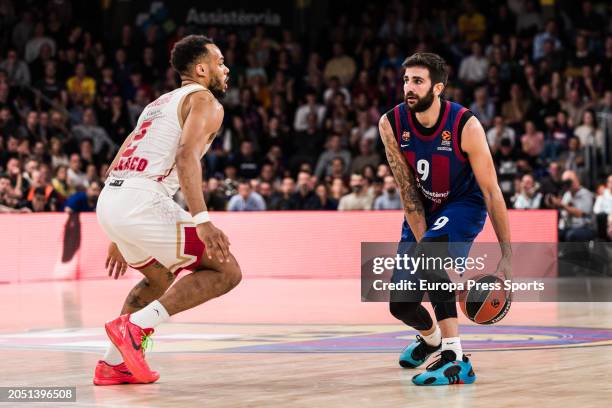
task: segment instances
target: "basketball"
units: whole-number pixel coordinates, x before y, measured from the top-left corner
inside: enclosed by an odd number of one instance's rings
[[[474,283],[471,287],[463,292],[459,296],[459,301],[461,309],[465,315],[472,321],[478,324],[488,325],[496,323],[503,319],[510,309],[511,303],[504,288],[503,282],[499,277],[491,275],[480,275],[473,279]]]

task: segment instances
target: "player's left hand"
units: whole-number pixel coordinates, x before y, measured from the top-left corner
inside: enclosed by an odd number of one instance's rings
[[[118,279],[120,276],[124,275],[127,270],[128,265],[115,243],[112,241],[110,245],[109,245],[107,258],[105,263],[105,267],[108,271],[108,276],[113,277],[114,272],[114,280]]]

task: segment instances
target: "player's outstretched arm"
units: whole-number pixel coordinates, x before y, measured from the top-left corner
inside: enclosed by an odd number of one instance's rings
[[[487,210],[489,215],[502,251],[502,259],[497,271],[504,274],[507,280],[511,278],[510,261],[512,250],[508,214],[503,195],[498,183],[495,168],[483,128],[476,117],[471,117],[467,122],[462,132],[461,147],[466,154],[480,188],[483,194]]]
[[[209,92],[202,91],[192,94],[189,112],[185,120],[175,159],[179,183],[190,213],[194,215],[207,211],[201,188],[202,178],[202,169],[200,161],[201,156],[210,135],[215,133],[220,127],[223,117],[223,108]],[[221,262],[229,260],[229,241],[223,232],[215,227],[209,221],[197,225],[197,235],[206,245],[208,258],[212,258],[215,254]]]
[[[387,118],[384,114],[379,121],[379,131],[383,142],[385,146],[385,151],[388,162],[399,188],[401,199],[403,206],[406,220],[417,242],[421,240],[427,229],[424,208],[417,189],[416,182],[413,173],[401,152]]]

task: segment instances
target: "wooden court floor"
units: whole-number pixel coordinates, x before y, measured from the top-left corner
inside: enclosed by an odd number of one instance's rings
[[[389,316],[385,304],[360,303],[358,280],[246,279],[235,291],[222,298],[173,318],[158,328],[148,359],[152,367],[160,372],[161,378],[157,384],[96,387],[91,384],[93,368],[105,345],[102,323],[115,315],[134,280],[112,281],[89,281],[0,285],[0,358],[4,362],[0,375],[0,386],[77,386],[77,402],[45,405],[75,407],[405,407],[421,406],[438,407],[608,407],[612,398],[612,303],[515,303],[502,325],[478,326],[462,320],[462,344],[471,356],[478,379],[474,385],[442,387],[415,387],[410,378],[418,371],[401,369],[397,364],[398,352],[415,334]]]

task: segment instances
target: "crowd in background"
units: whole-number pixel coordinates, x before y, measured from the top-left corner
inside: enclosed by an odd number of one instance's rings
[[[109,164],[145,106],[160,95],[181,85],[169,65],[169,53],[176,40],[189,33],[205,33],[220,46],[230,71],[230,88],[222,102],[226,111],[223,126],[203,162],[205,177],[201,187],[210,210],[381,210],[402,208],[397,188],[386,162],[376,123],[382,114],[403,100],[401,62],[414,51],[431,51],[444,56],[451,72],[444,96],[469,108],[484,126],[508,207],[521,209],[558,208],[561,214],[561,231],[566,240],[604,238],[612,234],[607,216],[612,213],[612,178],[605,173],[612,149],[612,18],[606,1],[557,2],[551,9],[529,0],[465,2],[451,6],[444,1],[388,2],[332,14],[332,23],[317,44],[306,44],[288,27],[195,27],[167,24],[169,4],[158,2],[149,10],[143,10],[133,25],[125,25],[118,36],[110,40],[86,29],[73,14],[70,1],[50,1],[43,7],[0,0],[0,177],[0,212],[61,211],[93,211]]]

